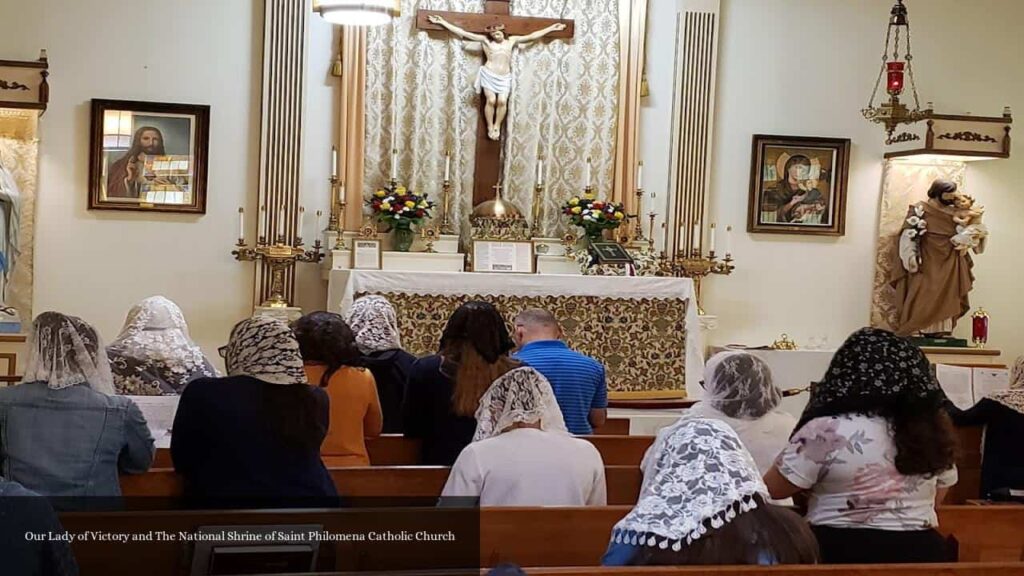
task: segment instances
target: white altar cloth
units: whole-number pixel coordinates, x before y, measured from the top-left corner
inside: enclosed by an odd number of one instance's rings
[[[686,314],[686,379],[688,396],[699,396],[703,367],[703,349],[700,323],[693,297],[694,292],[692,280],[684,278],[662,277],[625,277],[537,274],[503,274],[443,272],[417,272],[362,270],[344,271],[332,270],[328,298],[328,309],[345,311],[351,304],[355,294],[370,292],[393,292],[429,295],[458,295],[469,294],[535,296],[589,296],[631,299],[686,299],[690,301]]]

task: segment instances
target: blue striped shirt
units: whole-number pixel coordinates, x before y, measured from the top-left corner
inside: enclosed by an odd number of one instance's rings
[[[607,408],[607,391],[604,366],[596,360],[573,350],[560,340],[541,340],[528,343],[520,348],[515,357],[544,375],[550,382],[569,431],[576,435],[591,434],[593,430],[588,419],[590,410]]]

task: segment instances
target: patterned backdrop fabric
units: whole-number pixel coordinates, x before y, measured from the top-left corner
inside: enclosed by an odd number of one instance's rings
[[[540,41],[518,47],[513,60],[513,83],[505,132],[505,196],[529,215],[531,211],[537,157],[545,157],[544,234],[555,237],[567,228],[559,212],[560,205],[582,187],[587,156],[593,160],[593,183],[600,198],[612,194],[618,96],[619,64],[619,0],[515,0],[510,11],[515,16],[555,17],[575,20],[575,37],[570,41],[560,39]],[[479,43],[462,41],[449,34],[415,29],[416,9],[482,12],[480,0],[402,0],[402,16],[389,25],[369,29],[367,43],[366,126],[364,195],[383,185],[389,176],[392,133],[398,129],[399,181],[439,200],[446,148],[452,150],[452,185],[454,218],[468,231],[468,216],[471,210],[479,100],[473,86],[483,55]],[[397,122],[392,119],[397,106]]]
[[[412,294],[401,292],[383,292],[378,294],[387,298],[396,309],[403,343],[407,351],[418,356],[437,353],[439,337],[449,317],[459,305],[471,300],[485,300],[491,302],[501,311],[512,330],[512,321],[519,312],[528,308],[546,309],[559,318],[569,346],[600,361],[605,364],[609,392],[645,392],[685,390],[687,334],[686,321],[688,300],[651,298],[635,299],[592,296],[549,296]],[[368,293],[360,292],[354,296],[358,298]]]
[[[965,164],[961,162],[950,162],[935,164],[915,164],[904,161],[896,162],[888,161],[885,166],[880,210],[879,239],[877,246],[874,286],[872,296],[871,326],[891,330],[897,329],[899,315],[895,290],[888,282],[897,266],[903,265],[898,261],[896,248],[901,230],[910,205],[927,199],[927,191],[934,179],[941,178],[952,180],[962,187],[966,170]]]

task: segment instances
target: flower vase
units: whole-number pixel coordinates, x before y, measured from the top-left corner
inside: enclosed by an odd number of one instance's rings
[[[588,243],[599,242],[604,240],[604,231],[602,228],[594,227],[585,227],[585,232]]]
[[[409,225],[406,226],[399,226],[394,229],[394,235],[393,250],[400,252],[409,252],[413,243],[416,235]]]

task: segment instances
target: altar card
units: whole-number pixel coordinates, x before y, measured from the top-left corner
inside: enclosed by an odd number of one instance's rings
[[[472,272],[509,273],[535,273],[534,243],[530,241],[506,241],[474,240],[472,246]]]
[[[351,269],[373,269],[378,270],[382,268],[382,254],[380,241],[376,239],[368,239],[361,238],[353,240],[352,260]]]

